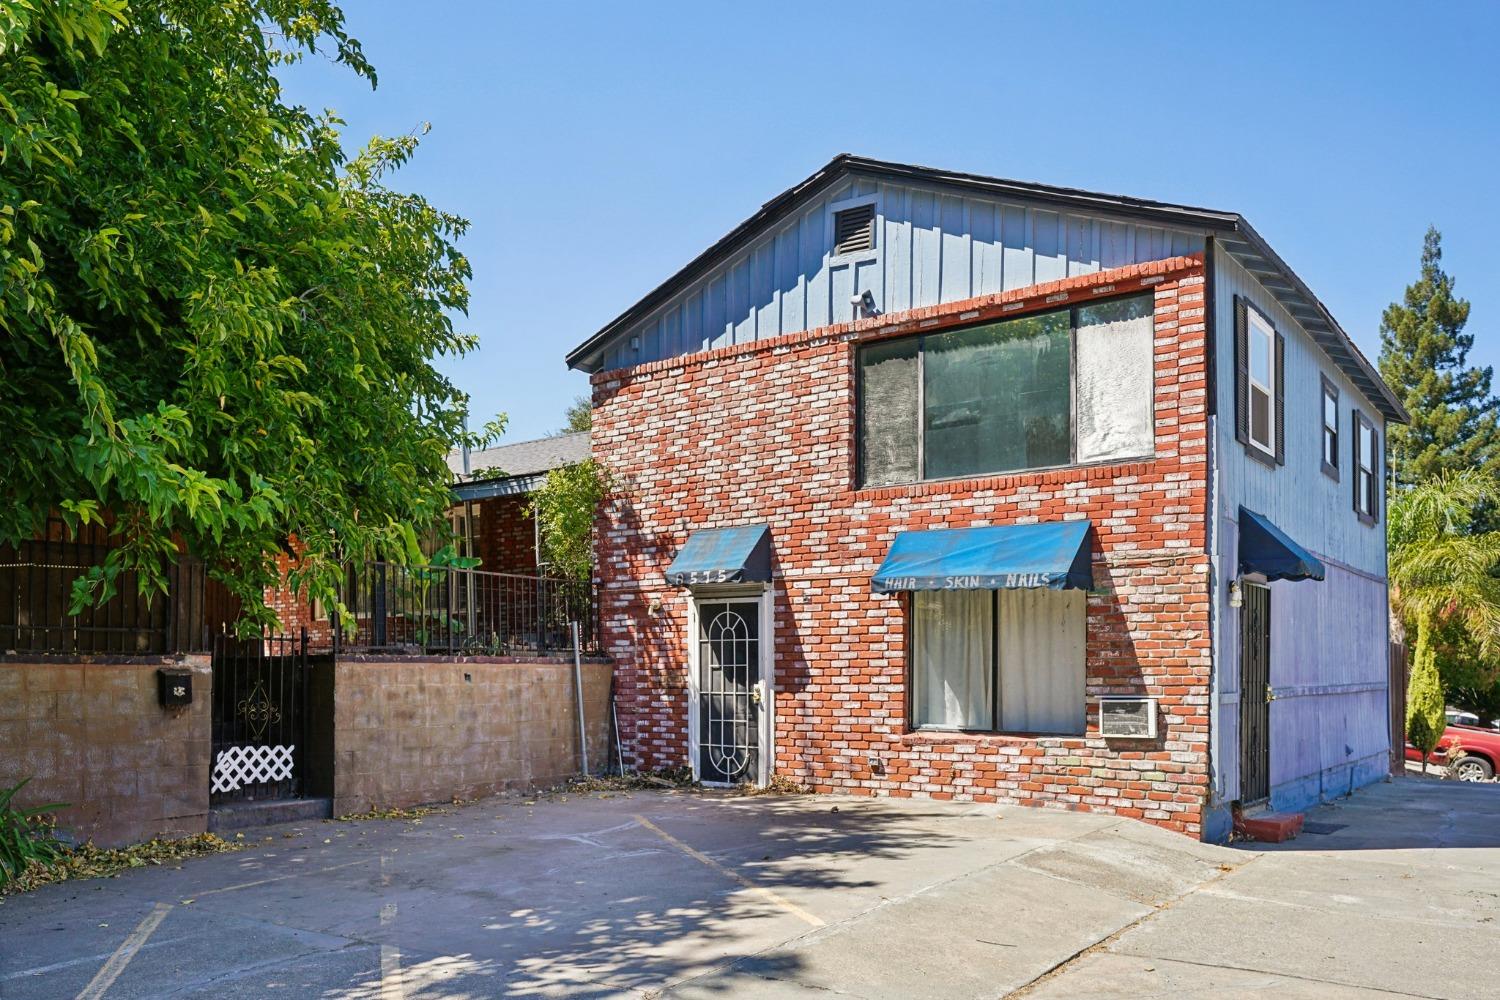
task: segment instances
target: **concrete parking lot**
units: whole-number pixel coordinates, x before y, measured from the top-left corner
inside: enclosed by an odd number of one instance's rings
[[[1500,986],[1500,787],[1398,780],[1309,815],[1309,829],[1297,842],[1270,849],[1206,846],[1128,820],[1034,809],[813,796],[755,797],[689,792],[600,793],[487,800],[421,819],[312,823],[257,832],[250,850],[104,879],[53,886],[0,903],[0,998],[257,997],[406,998],[551,997],[1034,997],[1493,997]]]

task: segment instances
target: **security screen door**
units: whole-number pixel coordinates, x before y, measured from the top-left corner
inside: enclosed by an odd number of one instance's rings
[[[1266,800],[1269,796],[1270,704],[1271,700],[1270,665],[1271,594],[1268,587],[1247,583],[1242,586],[1240,669],[1240,724],[1241,752],[1240,775],[1240,803],[1246,806]]]
[[[759,733],[761,713],[759,607],[758,599],[742,600],[707,600],[698,602],[698,757],[700,781],[727,784],[756,781],[759,773]]]

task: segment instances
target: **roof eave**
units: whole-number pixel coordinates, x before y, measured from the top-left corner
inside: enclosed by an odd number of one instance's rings
[[[1343,354],[1354,368],[1355,372],[1344,371],[1356,385],[1381,411],[1388,421],[1410,424],[1410,416],[1401,401],[1327,308],[1295,272],[1242,216],[1236,215],[1233,224],[1217,235],[1218,241],[1251,275],[1271,292],[1323,350],[1337,361],[1335,351]],[[1256,257],[1267,266],[1255,266]]]

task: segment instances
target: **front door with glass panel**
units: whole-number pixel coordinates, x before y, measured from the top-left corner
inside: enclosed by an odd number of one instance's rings
[[[696,668],[697,708],[697,765],[699,781],[730,784],[759,781],[761,710],[762,712],[760,602],[753,600],[701,600],[697,603]]]

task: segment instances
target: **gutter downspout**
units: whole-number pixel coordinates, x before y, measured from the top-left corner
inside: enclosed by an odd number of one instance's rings
[[[1206,523],[1207,546],[1210,563],[1208,569],[1210,658],[1208,760],[1208,786],[1200,830],[1200,839],[1206,839],[1209,818],[1223,801],[1221,754],[1223,750],[1221,696],[1224,662],[1219,600],[1221,536],[1217,507],[1221,492],[1217,434],[1219,429],[1216,326],[1215,265],[1215,240],[1208,235],[1205,245],[1204,317],[1207,384],[1206,416],[1208,473]]]

